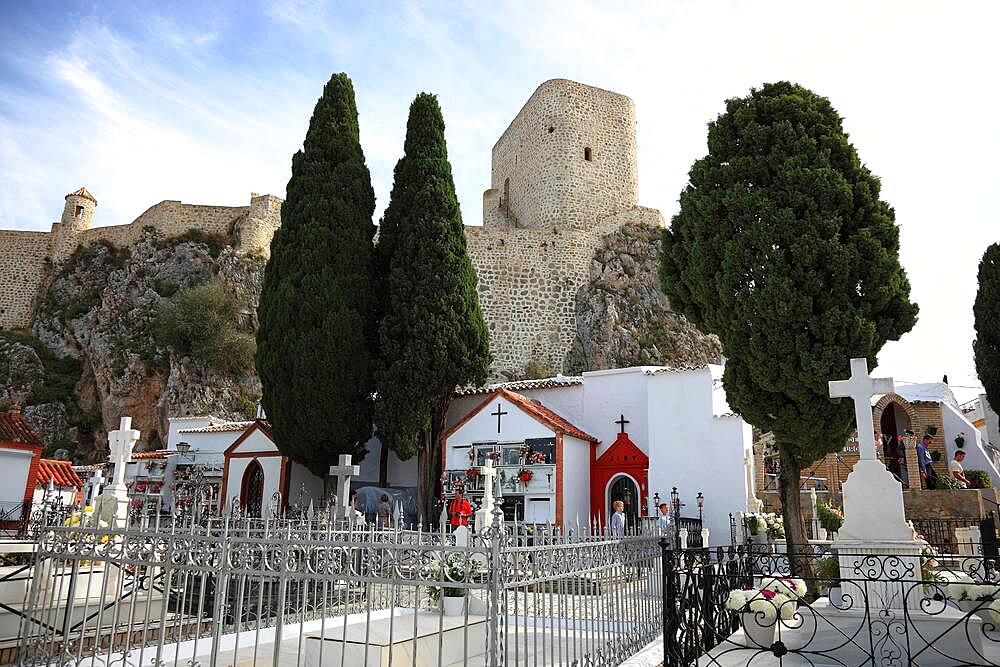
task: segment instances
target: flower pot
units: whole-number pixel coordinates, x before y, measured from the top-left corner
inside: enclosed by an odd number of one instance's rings
[[[463,609],[465,598],[464,596],[442,596],[442,611],[444,616],[461,616],[463,613]]]
[[[817,539],[821,541],[826,541],[828,538],[828,533],[827,529],[821,527],[817,529]]]
[[[830,604],[835,607],[841,607],[843,602],[842,597],[842,589],[839,585],[830,587],[828,595]]]
[[[768,538],[766,533],[757,533],[750,536],[751,543],[759,545],[768,544]]]
[[[744,631],[745,639],[744,645],[749,648],[768,648],[774,643],[774,639],[776,624],[776,620],[772,618],[765,618],[763,614],[759,614],[748,612],[741,613],[741,625]]]

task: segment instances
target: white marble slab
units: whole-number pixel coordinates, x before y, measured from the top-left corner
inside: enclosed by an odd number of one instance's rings
[[[444,616],[436,612],[420,612],[414,615],[373,620],[369,624],[359,623],[329,630],[324,635],[312,634],[305,636],[305,666],[310,667],[338,667],[345,665],[371,667],[389,667],[393,664],[399,664],[434,667],[440,664],[462,663],[472,657],[483,654],[486,644],[486,620],[484,616]]]

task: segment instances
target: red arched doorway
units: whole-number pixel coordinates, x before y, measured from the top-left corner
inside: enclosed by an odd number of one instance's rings
[[[240,500],[246,516],[255,517],[260,517],[262,512],[264,489],[264,470],[257,459],[253,459],[244,472],[241,488]]]

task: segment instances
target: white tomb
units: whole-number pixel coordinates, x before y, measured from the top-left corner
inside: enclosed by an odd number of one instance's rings
[[[393,665],[414,665],[418,667],[437,667],[441,665],[465,664],[467,659],[485,653],[487,625],[485,616],[475,616],[471,615],[446,616],[435,612],[404,613],[387,618],[330,629],[324,633],[307,635],[305,639],[305,664],[309,667],[340,667],[345,664],[354,667],[389,667]]]

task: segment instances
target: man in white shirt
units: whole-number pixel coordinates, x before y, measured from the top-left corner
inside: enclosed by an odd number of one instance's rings
[[[964,450],[957,450],[953,460],[949,462],[949,470],[953,477],[963,484],[963,488],[970,488],[971,485],[964,473],[962,462],[965,458],[966,454]]]

